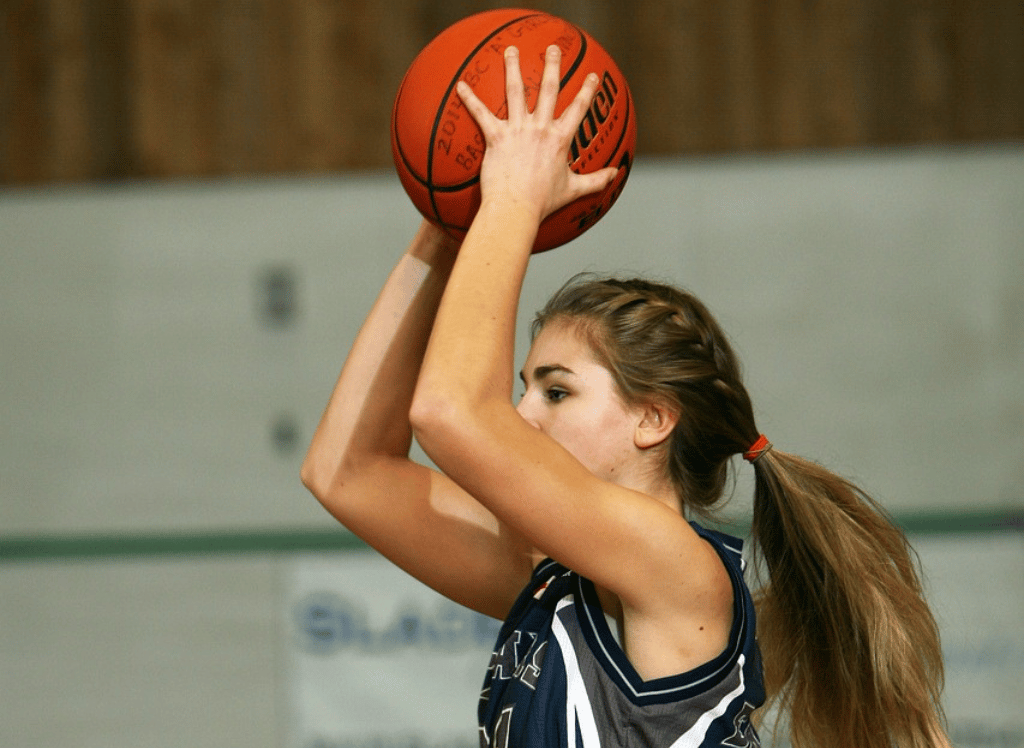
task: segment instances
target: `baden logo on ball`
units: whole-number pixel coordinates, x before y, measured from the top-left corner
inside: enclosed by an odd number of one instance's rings
[[[393,108],[391,134],[395,166],[404,189],[422,215],[454,237],[463,238],[480,204],[479,171],[485,145],[483,135],[454,89],[458,81],[463,79],[497,116],[506,117],[504,51],[510,44],[518,47],[528,106],[535,106],[547,47],[554,43],[563,50],[560,89],[555,111],[556,117],[573,100],[587,74],[597,72],[602,82],[570,148],[570,167],[578,173],[587,173],[611,166],[620,167],[620,175],[602,192],[585,196],[549,216],[541,225],[533,252],[540,252],[562,245],[583,233],[611,208],[627,180],[635,153],[636,127],[634,106],[627,82],[612,58],[587,32],[556,16],[532,10],[500,9],[471,15],[442,31],[414,59],[400,85]]]

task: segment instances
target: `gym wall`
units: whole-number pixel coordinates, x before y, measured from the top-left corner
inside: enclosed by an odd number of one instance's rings
[[[337,177],[7,190],[0,194],[0,686],[0,744],[7,746],[226,746],[473,745],[474,690],[486,667],[488,623],[454,610],[391,570],[336,525],[298,483],[298,464],[359,323],[419,220],[390,172]],[[568,276],[580,270],[636,272],[681,282],[706,300],[731,334],[742,358],[761,427],[779,447],[823,462],[859,482],[905,523],[921,556],[947,649],[949,714],[957,746],[1023,746],[1020,622],[1024,616],[1024,462],[1019,454],[1024,435],[1024,151],[1019,146],[855,151],[831,154],[641,159],[614,210],[579,241],[534,259],[524,294],[522,319]],[[749,500],[749,476],[740,466],[730,513],[741,529]]]

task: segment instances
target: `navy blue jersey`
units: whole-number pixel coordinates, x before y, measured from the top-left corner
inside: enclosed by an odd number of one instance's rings
[[[648,681],[641,679],[610,632],[593,583],[549,559],[537,565],[531,581],[515,603],[502,628],[486,676],[478,713],[482,748],[595,748],[599,746],[642,746],[646,748],[744,748],[761,745],[749,717],[764,701],[762,670],[756,638],[753,602],[743,578],[740,540],[693,525],[694,529],[715,547],[731,577],[734,593],[734,616],[728,644],[722,655],[689,672]]]

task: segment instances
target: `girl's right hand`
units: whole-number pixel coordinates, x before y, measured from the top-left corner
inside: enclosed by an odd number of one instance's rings
[[[528,111],[517,47],[511,46],[505,49],[507,120],[498,119],[480,100],[465,82],[460,81],[457,90],[465,105],[483,132],[486,143],[480,178],[483,202],[494,201],[528,211],[538,223],[548,215],[582,196],[602,190],[615,178],[618,169],[610,167],[589,174],[578,174],[569,169],[569,151],[572,140],[598,88],[599,80],[595,74],[588,75],[577,95],[558,118],[553,116],[559,89],[561,51],[555,44],[546,50],[545,63],[538,100],[533,112]]]

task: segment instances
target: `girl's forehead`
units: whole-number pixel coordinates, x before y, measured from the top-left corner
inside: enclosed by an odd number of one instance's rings
[[[577,374],[581,374],[586,370],[595,368],[606,369],[595,353],[584,330],[570,321],[557,321],[546,324],[535,338],[525,361],[524,373],[529,374],[538,369],[567,369]]]
[[[531,355],[542,352],[547,353],[555,353],[561,350],[567,355],[573,353],[590,352],[590,347],[578,324],[570,320],[556,319],[550,321],[543,326],[533,340],[530,351]]]

